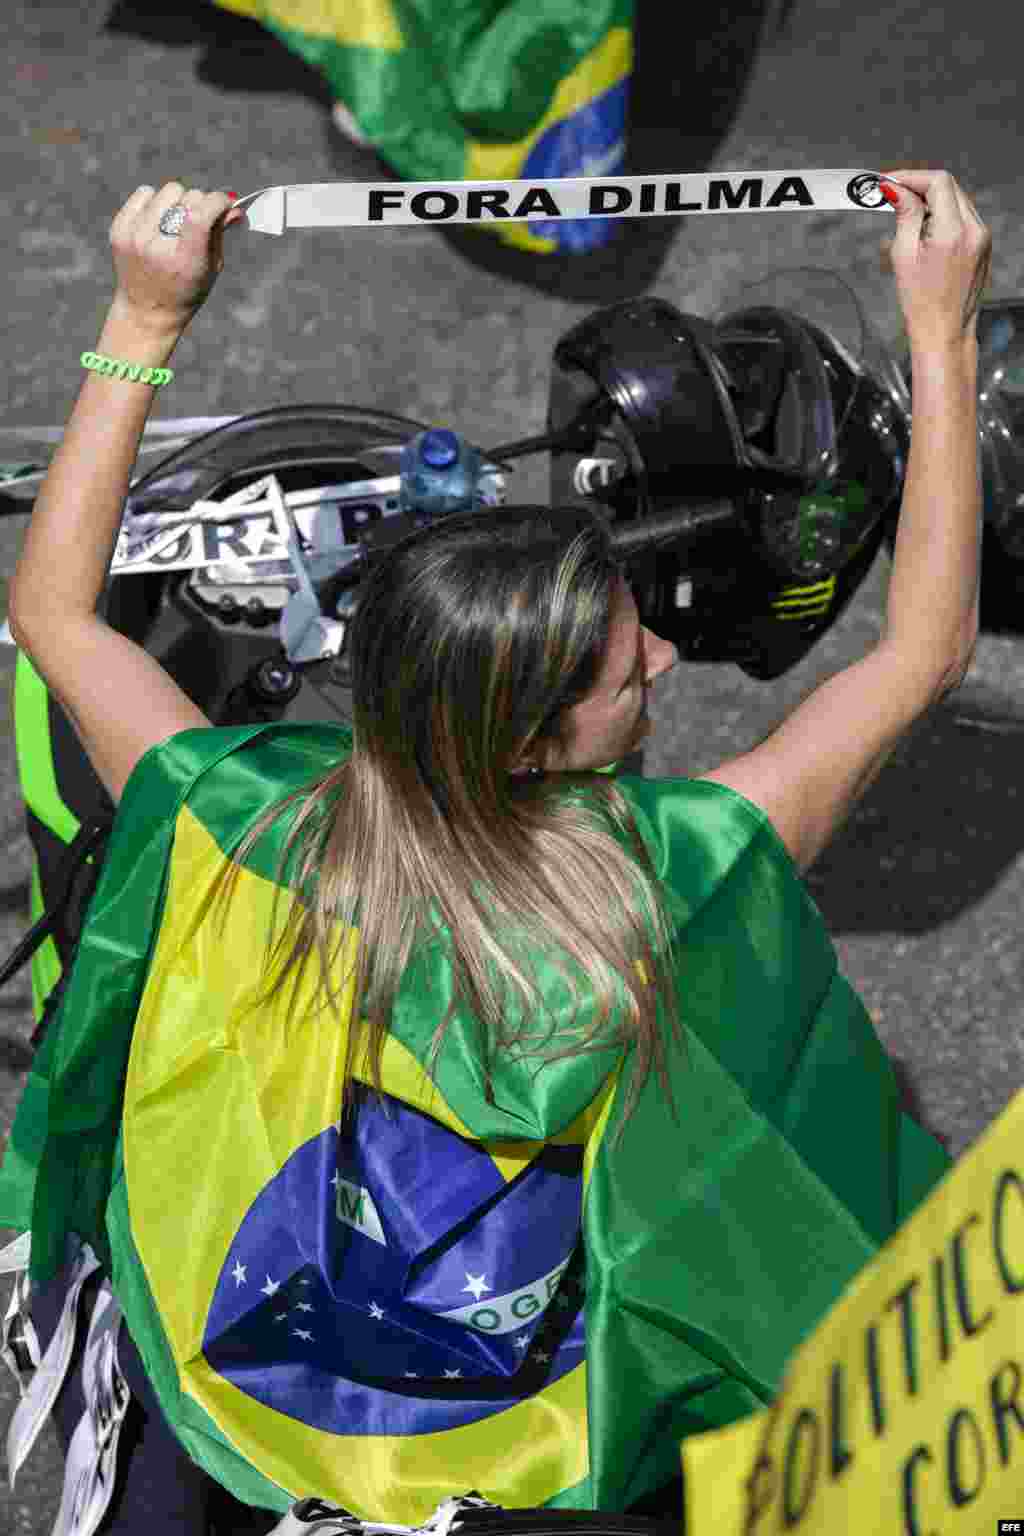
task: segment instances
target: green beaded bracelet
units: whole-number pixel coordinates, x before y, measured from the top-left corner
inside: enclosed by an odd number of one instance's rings
[[[160,387],[172,381],[174,374],[172,370],[162,367],[143,367],[107,357],[87,350],[81,356],[80,361],[83,366],[105,376],[110,376]]]

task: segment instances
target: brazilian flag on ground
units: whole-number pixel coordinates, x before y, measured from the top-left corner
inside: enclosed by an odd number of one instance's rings
[[[478,0],[457,4],[443,0],[213,0],[221,8],[258,21],[325,78],[365,139],[402,180],[441,182],[617,175],[625,163],[627,89],[633,62],[633,0]],[[567,221],[489,222],[482,226],[511,245],[539,252],[584,251],[606,243],[615,222],[612,218]]]
[[[685,1029],[670,1058],[676,1118],[652,1073],[621,1139],[616,1139],[632,1057],[597,1052],[546,1066],[502,1058],[484,1083],[471,1019],[456,1011],[432,1086],[423,1070],[432,1033],[452,994],[444,935],[422,949],[403,980],[383,1061],[383,1100],[362,1087],[354,1129],[338,1138],[344,1027],[328,1012],[302,1017],[317,976],[312,964],[292,1012],[290,986],[260,1011],[250,1008],[270,923],[275,869],[291,812],[266,835],[243,864],[222,932],[211,899],[232,848],[274,798],[321,777],[353,749],[348,727],[277,725],[184,731],[143,757],[125,789],[64,998],[30,1072],[0,1174],[0,1224],[31,1232],[31,1278],[45,1282],[75,1232],[101,1257],[167,1419],[194,1460],[243,1500],[277,1510],[312,1495],[378,1521],[418,1524],[446,1497],[473,1488],[499,1505],[619,1510],[678,1476],[680,1440],[737,1421],[771,1401],[793,1350],[951,1165],[943,1149],[901,1111],[893,1072],[862,1004],[840,973],[822,918],[766,816],[728,788],[696,780],[619,778],[671,902]],[[558,973],[538,965],[538,978],[556,1018],[570,1005]]]

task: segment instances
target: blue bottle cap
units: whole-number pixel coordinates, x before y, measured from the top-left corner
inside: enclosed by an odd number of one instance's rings
[[[459,451],[459,441],[455,433],[448,429],[431,429],[424,434],[420,447],[420,457],[423,462],[433,468],[447,468],[457,460]]]

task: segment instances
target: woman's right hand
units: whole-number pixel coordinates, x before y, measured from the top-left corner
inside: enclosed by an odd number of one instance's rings
[[[976,339],[977,311],[989,279],[992,247],[992,236],[970,199],[948,171],[895,170],[880,173],[899,195],[896,237],[882,241],[883,265],[893,270],[911,349],[947,348],[969,338]]]

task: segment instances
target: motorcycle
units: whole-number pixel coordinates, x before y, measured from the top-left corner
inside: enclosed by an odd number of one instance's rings
[[[733,662],[752,678],[768,683],[794,667],[835,623],[864,581],[884,542],[892,554],[910,445],[912,409],[910,355],[897,361],[845,280],[827,269],[797,267],[747,285],[710,320],[642,296],[598,310],[571,327],[553,346],[546,431],[484,452],[474,506],[505,501],[517,460],[548,453],[551,507],[600,506],[644,624],[675,644],[685,662]],[[243,415],[192,436],[131,483],[117,547],[98,610],[108,623],[153,654],[215,725],[351,718],[351,676],[344,640],[366,571],[423,518],[402,500],[401,449],[428,424],[368,408],[331,403],[284,406]],[[18,655],[15,685],[15,742],[33,862],[30,930],[0,970],[0,987],[31,959],[36,1045],[58,1005],[115,811],[68,721],[25,655]],[[1015,444],[1024,438],[1024,299],[985,302],[979,312],[979,428],[985,511],[981,618],[986,628],[1013,628],[1024,589],[1024,466]],[[24,502],[6,493],[0,510],[24,512]]]

